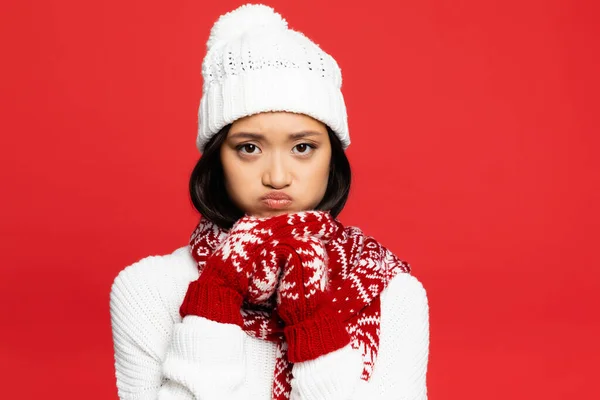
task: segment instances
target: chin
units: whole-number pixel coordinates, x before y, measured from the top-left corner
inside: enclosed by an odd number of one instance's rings
[[[279,209],[277,210],[262,210],[257,212],[247,213],[250,215],[258,218],[262,218],[273,217],[285,214],[290,214],[302,211],[303,210],[289,209]]]
[[[272,217],[285,214],[292,213],[296,211],[290,210],[282,209],[280,210],[272,210],[266,211],[263,213],[262,213],[264,217]]]

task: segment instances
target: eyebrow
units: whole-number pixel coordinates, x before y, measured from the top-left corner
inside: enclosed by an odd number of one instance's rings
[[[239,138],[246,138],[258,140],[264,140],[265,136],[261,134],[256,133],[242,132],[237,132],[228,136],[232,139]],[[303,131],[301,132],[293,133],[289,134],[289,140],[294,140],[300,138],[311,136],[318,136],[322,133],[314,131]]]

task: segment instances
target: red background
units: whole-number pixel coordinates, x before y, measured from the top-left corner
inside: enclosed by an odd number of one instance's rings
[[[349,203],[339,218],[346,224],[359,226],[409,262],[429,293],[431,337],[428,382],[429,399],[547,399],[592,398],[600,356],[598,308],[599,186],[598,86],[599,50],[598,13],[593,1],[420,1],[397,2],[269,1],[297,29],[304,32],[337,59],[342,68],[352,143],[348,151],[355,178]],[[3,398],[117,399],[108,299],[111,284],[120,269],[148,255],[165,254],[185,244],[198,219],[187,194],[188,177],[199,155],[195,148],[196,114],[201,91],[200,67],[210,27],[217,17],[243,3],[235,1],[9,1],[2,1],[0,87],[2,212],[1,216],[0,349]]]

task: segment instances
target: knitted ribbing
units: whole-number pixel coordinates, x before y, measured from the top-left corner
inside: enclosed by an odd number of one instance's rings
[[[284,259],[282,275],[277,293],[277,314],[285,323],[284,334],[288,349],[287,359],[292,363],[307,361],[341,348],[350,342],[350,337],[332,302],[333,296],[329,286],[328,255],[326,245],[319,239],[311,236],[303,235],[282,238],[276,249],[280,259]]]

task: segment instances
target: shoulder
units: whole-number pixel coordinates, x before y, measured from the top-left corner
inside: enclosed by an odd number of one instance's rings
[[[390,271],[394,271],[393,277],[389,280],[387,285],[381,294],[381,311],[382,329],[391,330],[397,335],[400,329],[407,329],[407,325],[413,330],[420,335],[429,331],[429,304],[427,292],[422,282],[413,274],[411,265],[406,261],[401,259],[388,249],[384,247],[386,269]]]
[[[134,315],[156,313],[162,310],[170,313],[173,319],[190,282],[198,277],[198,271],[195,263],[189,251],[189,246],[183,246],[169,254],[148,256],[123,268],[114,279],[110,291],[110,306],[111,314],[123,314]]]
[[[420,326],[424,330],[428,330],[429,324],[429,302],[427,292],[424,286],[420,280],[409,272],[399,273],[392,278],[381,294],[381,313],[382,329],[391,330],[397,333],[399,329],[404,329],[409,325],[414,328]]]
[[[421,282],[414,276],[409,273],[399,273],[391,280],[386,288],[381,294],[381,334],[382,348],[393,353],[411,354],[412,359],[406,358],[408,363],[416,362],[428,353],[429,339],[429,304],[426,290]]]
[[[163,255],[151,255],[143,258],[127,266],[120,270],[113,282],[112,289],[117,285],[122,284],[126,281],[131,280],[143,281],[150,283],[160,282],[167,278],[178,277],[182,278],[187,277],[192,278],[197,269],[189,251],[189,245],[178,248],[171,253]]]
[[[428,305],[427,291],[421,281],[416,277],[410,273],[398,273],[389,281],[388,285],[381,294],[382,308],[385,302],[386,308],[395,308],[399,305],[417,304],[423,307]]]
[[[381,294],[380,346],[372,378],[383,394],[394,397],[427,400],[427,391],[426,378],[428,366],[430,334],[429,329],[429,308],[427,294],[423,284],[414,276],[409,273],[400,273],[393,277],[386,288]]]

